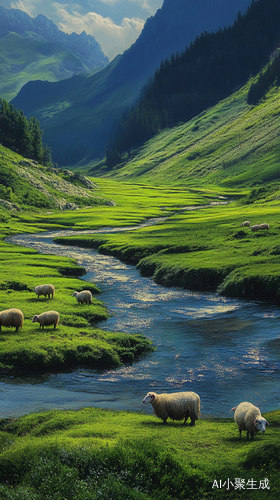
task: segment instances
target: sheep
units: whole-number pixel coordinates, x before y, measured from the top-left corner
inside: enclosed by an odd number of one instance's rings
[[[39,299],[40,295],[44,295],[45,297],[48,296],[48,298],[53,297],[55,293],[55,287],[51,284],[46,284],[42,285],[39,285],[35,287],[34,286],[34,291],[37,295]]]
[[[260,224],[260,225],[259,229],[262,230],[266,230],[264,229],[268,230],[269,228],[269,224],[265,223],[264,223]]]
[[[40,324],[40,328],[44,329],[44,326],[47,326],[54,325],[54,329],[56,328],[59,322],[60,314],[56,311],[46,311],[48,312],[44,312],[39,315],[35,315],[32,320],[32,323],[38,322]]]
[[[15,327],[15,328],[16,333],[19,329],[23,327],[24,317],[23,312],[19,309],[15,308],[11,308],[11,309],[4,310],[0,312],[0,332],[2,326],[5,327]]]
[[[88,290],[84,290],[80,292],[73,292],[72,297],[76,297],[78,304],[83,303],[89,304],[88,305],[92,303],[92,295],[90,291]]]
[[[250,225],[250,221],[248,220],[241,223],[242,228],[243,227],[247,227],[245,226],[249,227]]]
[[[255,224],[257,225],[250,226],[250,228],[252,231],[256,231],[260,229],[260,224]]]
[[[265,418],[261,414],[260,410],[255,406],[251,403],[247,402],[241,402],[237,407],[233,407],[230,411],[234,411],[234,418],[239,430],[240,440],[242,431],[247,431],[247,439],[249,439],[249,435],[251,435],[251,439],[254,439],[254,435],[259,431],[265,434],[266,426],[269,424]]]
[[[199,395],[193,392],[164,393],[158,394],[155,392],[148,392],[143,401],[144,404],[151,403],[153,407],[154,412],[158,418],[162,419],[164,424],[165,424],[168,417],[174,420],[181,420],[184,418],[183,426],[189,417],[191,418],[190,426],[195,426],[195,421],[199,419],[200,411],[200,399]]]

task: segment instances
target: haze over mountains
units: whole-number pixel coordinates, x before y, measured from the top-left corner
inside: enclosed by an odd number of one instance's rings
[[[123,55],[116,58],[103,70],[94,75],[74,77],[63,82],[54,83],[40,82],[31,82],[25,85],[13,102],[18,107],[22,109],[27,116],[35,115],[39,120],[44,131],[44,140],[51,147],[54,160],[60,164],[67,165],[103,156],[108,139],[120,114],[136,100],[143,85],[153,74],[160,61],[175,52],[180,51],[204,30],[215,30],[233,22],[239,10],[244,12],[251,0],[188,0],[165,0],[161,9],[152,17],[148,19],[139,38]]]
[[[33,19],[28,14],[17,9],[7,9],[1,6],[0,8],[0,97],[9,99],[15,96],[20,89],[26,82],[36,79],[41,80],[56,81],[70,77],[74,75],[104,68],[109,62],[108,58],[104,55],[98,42],[91,36],[84,32],[79,35],[75,33],[67,34],[59,30],[55,24],[44,16],[40,15]]]

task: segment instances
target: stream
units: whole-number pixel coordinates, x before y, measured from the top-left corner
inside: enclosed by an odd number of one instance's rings
[[[113,257],[99,254],[96,250],[53,244],[53,236],[75,234],[73,230],[47,233],[16,235],[7,240],[12,243],[37,249],[40,253],[61,255],[76,259],[79,265],[83,266],[88,273],[80,279],[96,283],[102,292],[99,297],[108,308],[112,316],[108,320],[100,322],[97,326],[105,330],[141,333],[151,339],[158,349],[130,365],[125,365],[117,369],[102,371],[82,368],[56,374],[44,374],[20,377],[12,376],[0,376],[0,418],[22,415],[31,412],[53,409],[78,409],[82,407],[93,406],[107,409],[136,411],[152,414],[151,405],[143,405],[142,400],[148,391],[153,390],[157,392],[196,391],[201,397],[201,417],[227,417],[231,408],[246,400],[258,406],[263,413],[280,408],[280,307],[275,304],[226,298],[213,293],[192,292],[178,288],[165,288],[155,283],[149,278],[143,278],[134,266],[125,264]],[[83,232],[107,232],[103,230]],[[106,231],[120,231],[119,228]],[[124,228],[130,230],[137,228]]]

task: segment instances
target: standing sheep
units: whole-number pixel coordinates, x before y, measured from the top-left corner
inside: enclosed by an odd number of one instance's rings
[[[56,328],[59,322],[60,314],[56,311],[46,311],[48,312],[44,312],[39,315],[35,315],[32,320],[32,323],[37,322],[40,324],[40,328],[44,329],[44,326],[47,326],[54,325],[54,329]]]
[[[250,225],[250,221],[248,220],[241,223],[242,228],[243,227],[249,227]]]
[[[168,417],[174,420],[184,420],[183,426],[190,416],[191,421],[190,425],[195,426],[195,421],[199,419],[200,411],[200,399],[199,395],[193,392],[164,393],[158,394],[155,392],[148,392],[143,401],[144,404],[151,403],[153,407],[154,412],[158,418],[162,419],[165,424]]]
[[[269,228],[269,224],[265,223],[264,223],[260,224],[260,225],[259,229],[262,230],[268,230]]]
[[[24,317],[23,312],[19,309],[15,308],[11,308],[11,309],[4,310],[0,312],[0,332],[2,326],[5,327],[15,327],[17,333],[20,327],[21,328],[23,327]]]
[[[55,293],[55,287],[51,284],[46,284],[42,285],[39,285],[34,288],[34,291],[37,295],[39,299],[40,295],[44,295],[45,297],[48,296],[48,298],[53,297]]]
[[[260,224],[255,224],[257,225],[250,226],[250,229],[253,231],[258,231],[260,228]]]
[[[73,292],[72,297],[76,297],[78,304],[83,303],[89,304],[88,305],[92,303],[92,295],[90,291],[88,290],[83,290],[85,291],[77,292]]]
[[[233,407],[230,411],[235,411],[234,415],[234,419],[239,429],[240,439],[242,431],[247,431],[247,439],[249,439],[249,434],[251,435],[251,439],[254,439],[254,435],[259,431],[265,434],[266,426],[269,424],[265,418],[261,414],[260,409],[248,402],[241,402],[237,407]]]

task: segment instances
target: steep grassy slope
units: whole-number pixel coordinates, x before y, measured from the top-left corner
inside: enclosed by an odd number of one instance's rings
[[[105,204],[111,203],[110,201],[96,193],[96,186],[83,176],[75,174],[66,170],[62,171],[54,168],[42,167],[35,161],[26,159],[4,147],[0,145],[0,208],[15,211],[19,211],[22,209],[56,209],[75,208],[88,205]]]
[[[278,87],[273,88],[259,105],[253,106],[247,104],[247,95],[250,83],[248,84],[214,107],[202,113],[187,123],[171,129],[167,129],[145,144],[141,149],[134,151],[125,164],[119,166],[107,175],[121,181],[132,181],[151,182],[158,185],[166,183],[173,185],[198,185],[202,186],[217,185],[227,187],[253,186],[280,179],[279,159],[280,155],[279,128],[280,124],[280,91]],[[106,166],[91,169],[91,174],[97,173],[106,175]]]

